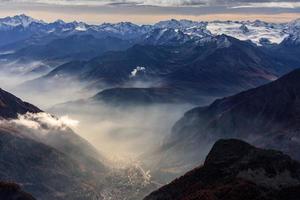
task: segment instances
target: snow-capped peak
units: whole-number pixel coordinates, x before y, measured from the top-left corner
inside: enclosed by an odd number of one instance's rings
[[[12,27],[19,26],[28,27],[30,24],[35,23],[42,23],[42,24],[46,23],[40,20],[37,20],[26,15],[22,14],[21,15],[17,15],[13,17],[8,17],[0,19],[0,23],[3,24],[10,26],[14,26]]]
[[[62,25],[66,23],[62,20],[60,19],[59,19],[54,22],[52,23],[57,24],[58,24]]]
[[[287,24],[279,24],[269,23],[257,20],[253,22],[247,21],[242,22],[234,21],[228,21],[224,22],[220,21],[209,22],[207,28],[212,34],[217,35],[225,34],[236,38],[240,40],[250,40],[258,45],[262,45],[261,41],[266,41],[267,39],[270,43],[274,43],[278,44],[282,42],[288,35],[286,32],[286,28]]]
[[[46,23],[40,20],[37,20],[23,14],[12,17],[8,17],[0,19],[0,31],[13,31],[15,27],[21,26],[33,34],[54,34],[58,35],[65,34],[77,34],[82,32],[96,36],[111,36],[118,37],[122,39],[136,39],[141,41],[145,41],[156,44],[174,44],[183,43],[191,41],[204,41],[208,40],[212,37],[218,36],[223,34],[234,37],[240,40],[249,40],[258,45],[262,45],[275,43],[277,44],[281,43],[284,39],[288,38],[294,41],[300,41],[300,18],[289,23],[270,23],[258,20],[254,21],[215,21],[209,22],[185,20],[179,20],[173,19],[159,22],[153,25],[138,25],[130,22],[110,23],[106,23],[99,25],[91,25],[81,22],[65,22],[60,20],[50,23]]]
[[[80,31],[87,31],[87,25],[85,23],[81,22],[77,23],[79,22],[74,22],[75,26],[76,26],[75,30]]]
[[[298,19],[297,19],[289,23],[288,26],[287,31],[289,35],[285,40],[285,44],[300,44],[300,18]]]
[[[298,31],[299,33],[300,29],[300,18],[298,19],[297,19],[293,21],[288,24],[289,30],[289,31],[293,32]]]
[[[199,22],[188,20],[182,20],[170,19],[172,20],[163,21],[159,22],[154,25],[155,28],[166,28],[181,29],[185,29],[193,27],[204,28],[206,27],[207,23],[208,22]]]

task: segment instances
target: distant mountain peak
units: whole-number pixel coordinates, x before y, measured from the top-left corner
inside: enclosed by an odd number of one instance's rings
[[[53,22],[54,23],[61,24],[65,24],[65,22],[63,20],[59,19]]]
[[[28,27],[30,24],[35,23],[42,23],[42,24],[46,23],[41,20],[38,20],[24,14],[20,14],[22,15],[16,15],[12,17],[8,17],[0,19],[0,23],[1,23],[12,26],[19,26]]]
[[[199,43],[199,39],[206,38],[208,39],[213,36],[224,34],[231,36],[243,41],[250,40],[259,46],[271,44],[280,44],[285,38],[289,39],[289,43],[293,45],[299,43],[300,28],[300,18],[290,23],[269,23],[258,20],[254,21],[214,21],[210,22],[200,21],[195,21],[184,19],[179,20],[173,19],[161,21],[153,25],[138,25],[130,22],[108,23],[104,23],[100,25],[92,25],[82,22],[69,22],[67,23],[61,20],[50,23],[46,23],[40,20],[37,20],[29,16],[23,14],[12,17],[8,17],[0,19],[0,31],[4,31],[5,36],[13,41],[2,38],[2,42],[0,39],[0,45],[13,42],[15,38],[10,38],[6,31],[10,31],[14,34],[18,34],[19,38],[15,40],[31,37],[33,35],[43,35],[54,34],[58,36],[85,33],[92,34],[98,37],[105,37],[109,35],[123,39],[127,39],[141,41],[151,33],[157,34],[152,30],[159,29],[172,29],[177,31],[173,35],[175,43],[178,37]],[[25,29],[27,34],[22,33],[22,29]],[[169,42],[162,42],[160,44]]]
[[[300,18],[298,18],[294,20],[289,23],[290,24],[296,25],[300,27]]]

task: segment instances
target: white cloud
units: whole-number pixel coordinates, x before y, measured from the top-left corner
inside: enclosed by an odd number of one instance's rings
[[[249,3],[236,6],[230,7],[233,8],[300,8],[300,2],[264,2],[262,3]]]
[[[132,78],[136,76],[139,72],[144,72],[147,70],[145,69],[147,68],[138,66],[134,69],[133,70],[130,75],[130,78]]]
[[[41,129],[41,128],[46,130],[53,129],[59,129],[64,130],[70,127],[75,127],[78,125],[79,121],[75,120],[72,119],[67,116],[63,116],[59,118],[57,118],[47,113],[42,113],[44,112],[38,113],[29,113],[29,112],[23,115],[18,115],[18,117],[19,118],[8,121],[1,121],[3,125],[3,123],[8,123],[13,125],[22,126],[23,126],[30,129]]]

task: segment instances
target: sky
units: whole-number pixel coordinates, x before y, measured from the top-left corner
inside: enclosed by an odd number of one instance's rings
[[[82,21],[93,24],[97,24],[105,22],[112,22],[129,21],[140,24],[152,24],[159,21],[173,18],[176,19],[186,19],[206,21],[217,20],[252,20],[259,19],[267,21],[280,22],[290,21],[300,17],[300,0],[0,0],[0,17],[11,16],[18,14],[24,14],[50,22],[58,19],[62,19],[66,21]]]

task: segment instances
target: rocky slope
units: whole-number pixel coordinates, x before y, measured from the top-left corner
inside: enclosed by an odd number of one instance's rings
[[[28,138],[12,129],[8,130],[1,127],[0,131],[1,135],[0,139],[1,145],[0,155],[1,153],[0,166],[1,170],[0,177],[2,181],[13,181],[23,185],[24,189],[33,194],[36,198],[43,199],[80,199],[93,198],[100,196],[100,192],[103,180],[99,178],[104,176],[104,170],[99,166],[98,170],[91,166],[87,165],[83,162],[76,161],[64,153],[52,147]]]
[[[273,82],[263,86],[240,93],[236,95],[217,100],[209,106],[196,108],[186,113],[185,116],[176,123],[169,138],[167,138],[165,144],[162,148],[165,160],[174,161],[173,166],[179,163],[183,164],[194,163],[201,160],[204,156],[198,152],[206,152],[210,148],[210,144],[221,138],[240,138],[262,147],[273,148],[280,150],[299,160],[300,158],[298,153],[300,149],[299,137],[299,110],[300,106],[299,102],[300,94],[300,70],[296,70]]]
[[[5,91],[0,88],[0,118],[16,118],[17,116],[17,114],[24,114],[28,112],[36,113],[41,111],[40,109],[26,102],[24,102],[20,99],[9,93]]]
[[[35,200],[30,194],[25,192],[21,190],[20,186],[14,183],[0,182],[0,199],[11,200]]]
[[[288,156],[278,151],[260,149],[239,140],[230,139],[228,140],[221,140],[217,141],[206,158],[204,165],[191,171],[167,185],[147,196],[144,200],[196,200],[200,199],[207,200],[238,200],[242,199],[247,200],[259,199],[268,200],[295,200],[299,198],[300,194],[300,163],[293,160]]]

